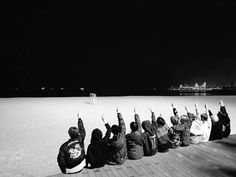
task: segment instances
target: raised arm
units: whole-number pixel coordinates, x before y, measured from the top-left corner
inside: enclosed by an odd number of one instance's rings
[[[136,124],[137,122],[138,128],[138,130],[141,134],[142,132],[141,123],[139,115],[137,114],[135,108],[134,109],[134,117]]]
[[[171,106],[172,106],[174,116],[175,116],[179,117],[178,112],[174,104],[172,102]]]
[[[121,130],[121,134],[125,135],[126,133],[126,128],[125,123],[121,114],[121,112],[120,114],[117,108],[117,113],[118,123]]]
[[[81,142],[84,142],[85,136],[86,136],[86,132],[84,127],[83,122],[81,118],[78,118],[78,123],[79,135]]]
[[[196,114],[197,119],[201,118],[199,116],[198,105],[196,104],[194,104],[195,108]]]
[[[105,135],[103,139],[106,143],[110,138],[111,134],[111,128],[109,124],[107,123],[106,122],[105,126],[107,130]]]
[[[220,102],[220,112],[226,115],[227,115],[227,113],[226,109],[222,100]]]

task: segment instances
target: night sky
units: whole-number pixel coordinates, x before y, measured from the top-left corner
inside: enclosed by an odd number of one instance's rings
[[[168,1],[161,3],[151,4],[144,1],[119,1],[114,2],[106,1],[101,2],[97,1],[61,0],[48,1],[20,2],[6,4],[6,12],[2,24],[4,31],[2,35],[3,52],[1,68],[1,87],[19,87],[23,88],[44,87],[65,87],[78,88],[83,87],[88,88],[121,89],[152,88],[165,89],[172,85],[176,86],[182,83],[192,84],[196,82],[202,83],[206,81],[208,85],[217,85],[222,86],[231,82],[236,82],[236,41],[234,12],[236,3],[232,1],[188,1],[184,3]]]

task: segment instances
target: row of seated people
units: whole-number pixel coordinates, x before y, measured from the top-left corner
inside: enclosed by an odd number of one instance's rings
[[[172,103],[173,115],[170,119],[173,127],[168,127],[164,119],[160,116],[156,119],[154,112],[150,108],[151,116],[151,121],[145,120],[141,123],[139,116],[134,108],[134,121],[130,123],[131,132],[126,135],[126,128],[124,120],[118,109],[117,108],[118,125],[112,125],[112,127],[107,123],[105,123],[103,116],[102,118],[107,130],[104,137],[102,131],[97,128],[92,131],[91,140],[85,155],[84,142],[85,136],[86,134],[82,119],[78,117],[78,127],[71,127],[68,131],[70,139],[61,146],[58,154],[57,161],[62,173],[69,174],[80,172],[84,167],[91,168],[98,168],[104,166],[105,164],[114,165],[123,164],[127,158],[135,160],[140,159],[144,156],[152,156],[158,152],[166,152],[171,148],[177,148],[180,146],[186,146],[210,140],[225,138],[230,135],[230,120],[222,100],[220,102],[220,110],[217,115],[214,115],[205,104],[205,113],[199,115],[198,111],[198,107],[195,103],[196,114],[190,113],[186,107],[187,114],[179,116],[177,110]],[[111,138],[111,132],[113,135]]]

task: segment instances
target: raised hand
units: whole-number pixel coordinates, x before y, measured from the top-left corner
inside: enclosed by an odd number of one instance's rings
[[[185,108],[185,109],[188,114],[188,109],[186,105]]]
[[[77,118],[80,118],[79,111],[77,111]]]
[[[153,112],[151,108],[149,106],[148,108],[151,113]]]
[[[136,114],[136,108],[134,106],[134,114]]]
[[[196,110],[197,108],[198,110],[198,104],[195,103],[194,105]]]
[[[175,107],[173,103],[171,105],[173,109]]]
[[[119,109],[117,108],[116,107],[116,112],[119,113]]]
[[[205,109],[208,110],[208,106],[209,105],[205,104]]]
[[[221,107],[225,105],[224,104],[222,100],[220,100],[220,105]]]
[[[102,114],[101,117],[104,124],[106,124],[105,120],[104,119],[104,114]]]

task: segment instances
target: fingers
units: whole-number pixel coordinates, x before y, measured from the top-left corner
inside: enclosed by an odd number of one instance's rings
[[[185,109],[188,113],[188,109],[187,106],[185,106]]]
[[[224,104],[222,100],[220,100],[220,106],[224,106]]]
[[[134,106],[134,114],[136,114],[136,108]]]
[[[101,115],[102,120],[104,123],[105,124],[106,124],[104,118],[104,114]]]
[[[208,106],[209,105],[205,104],[205,109],[208,110]]]
[[[148,108],[151,113],[153,112],[152,109],[153,108],[148,107]]]

